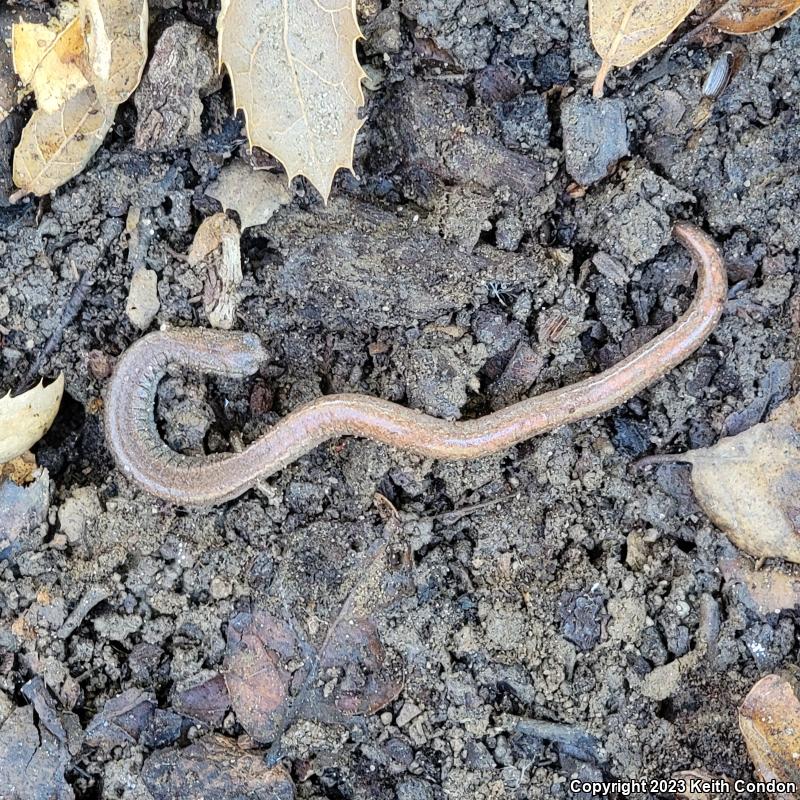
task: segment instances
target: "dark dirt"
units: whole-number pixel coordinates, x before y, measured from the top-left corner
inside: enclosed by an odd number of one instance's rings
[[[50,198],[10,207],[0,198],[0,371],[3,389],[17,389],[38,357],[42,375],[65,373],[67,392],[58,421],[35,451],[50,480],[49,508],[0,547],[0,799],[290,798],[290,775],[300,798],[572,798],[571,778],[663,778],[692,767],[740,778],[753,775],[736,723],[736,708],[759,675],[798,660],[796,615],[760,614],[719,571],[732,548],[696,506],[685,466],[634,471],[637,456],[709,445],[727,430],[744,430],[794,390],[800,261],[800,14],[778,29],[747,38],[745,62],[698,135],[690,124],[708,68],[724,44],[676,52],[671,73],[652,83],[641,81],[658,56],[609,77],[610,109],[626,121],[628,139],[611,118],[615,147],[604,155],[564,150],[590,140],[592,105],[584,100],[596,69],[584,4],[461,0],[360,1],[368,82],[367,121],[356,143],[356,177],[340,173],[327,208],[302,180],[294,181],[295,201],[243,236],[243,294],[235,327],[261,335],[274,360],[253,381],[237,384],[176,373],[160,387],[159,420],[168,443],[193,452],[224,450],[255,437],[288,409],[326,392],[351,391],[378,395],[449,418],[473,416],[603,369],[669,324],[692,296],[690,261],[668,238],[671,219],[693,219],[722,243],[731,279],[730,303],[717,331],[695,356],[623,407],[473,464],[434,463],[355,439],[323,446],[258,489],[206,513],[172,508],[141,493],[115,470],[103,440],[102,399],[113,359],[141,335],[124,312],[134,267],[155,270],[160,308],[151,326],[203,325],[203,272],[182,261],[200,221],[220,208],[204,191],[230,157],[247,157],[241,122],[230,118],[230,84],[188,88],[174,74],[166,86],[176,103],[140,94],[121,108],[109,138],[85,171]],[[244,725],[259,709],[236,712],[221,674],[236,655],[231,621],[266,612],[291,629],[292,648],[263,644],[260,657],[273,666],[282,719]],[[213,38],[217,2],[154,0],[151,48],[173,24],[192,23]],[[411,586],[359,585],[372,547],[383,539],[411,554]],[[356,656],[324,660],[331,625],[356,606]],[[40,358],[82,276],[89,274],[86,298],[52,354]],[[6,170],[19,119],[0,125],[0,186],[7,197]],[[381,676],[390,662],[406,676],[399,697]],[[361,714],[370,685],[388,704]],[[571,163],[588,172],[585,191],[572,185]],[[135,244],[125,229],[131,208],[140,212]],[[181,62],[181,74],[209,82],[203,70]],[[147,135],[137,136],[137,111],[148,110]],[[158,74],[145,79],[139,93],[158,90]],[[252,732],[285,727],[280,739]]]

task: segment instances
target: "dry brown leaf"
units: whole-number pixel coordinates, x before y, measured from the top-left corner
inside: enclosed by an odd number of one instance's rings
[[[305,175],[327,201],[334,175],[339,168],[351,169],[355,137],[362,124],[357,112],[364,102],[361,80],[366,76],[357,59],[356,42],[361,36],[355,12],[355,0],[295,0],[281,4],[266,0],[223,0],[217,23],[220,64],[226,67],[231,78],[235,108],[244,110],[250,145],[261,147],[282,162],[290,179],[299,174]]]
[[[139,84],[147,58],[148,6],[147,0],[79,0],[80,17],[85,31],[89,67],[93,76],[92,82],[100,100],[107,104],[118,105],[127,100]]]
[[[64,379],[62,375],[46,387],[41,381],[36,387],[15,397],[11,396],[10,392],[4,397],[0,398],[0,463],[5,463],[27,451],[48,431],[58,411],[63,393]]]
[[[265,224],[280,207],[290,202],[291,196],[284,181],[279,176],[264,170],[254,170],[244,162],[238,159],[224,166],[216,181],[211,184],[205,193],[220,202],[225,210],[235,210],[239,215],[243,230],[256,225]]]
[[[590,32],[593,44],[603,61],[593,87],[594,97],[601,97],[606,76],[611,68],[628,66],[639,59],[669,36],[698,4],[699,0],[589,0]]]
[[[693,464],[692,479],[695,496],[705,512],[715,524],[724,531],[735,545],[755,558],[776,557],[800,564],[800,394],[777,407],[767,422],[756,425],[740,434],[720,440],[716,445],[673,456],[655,456],[641,460],[643,465],[673,461]]]
[[[710,17],[709,23],[719,30],[729,34],[738,35],[752,34],[773,27],[788,18],[800,8],[800,0],[730,0]]]
[[[31,193],[41,196],[51,192],[82,171],[101,144],[113,121],[116,106],[104,106],[90,86],[72,98],[60,109],[52,114],[37,108],[24,130],[20,142],[14,153],[13,178],[20,191],[14,194],[16,198]]]
[[[783,676],[772,674],[763,678],[754,685],[739,708],[739,725],[751,759],[761,780],[793,783],[800,786],[800,764],[797,757],[800,752],[800,702],[791,683]],[[794,800],[797,793],[778,791],[768,793],[770,797],[780,800]]]
[[[12,49],[14,68],[23,84],[34,92],[38,108],[49,113],[56,112],[70,99],[90,85],[85,75],[87,70],[85,41],[80,20],[76,17],[64,26],[57,28],[51,26],[25,22],[14,23],[12,34]]]
[[[280,618],[263,609],[239,612],[230,619],[227,631],[227,650],[223,670],[231,705],[240,723],[251,737],[259,741],[272,741],[293,721],[300,718],[341,723],[354,715],[373,714],[397,698],[405,684],[402,664],[388,656],[381,642],[373,614],[395,602],[410,590],[412,559],[407,547],[398,551],[386,541],[378,541],[370,548],[355,577],[355,583],[327,631],[324,641],[317,647],[307,640],[299,625]]]

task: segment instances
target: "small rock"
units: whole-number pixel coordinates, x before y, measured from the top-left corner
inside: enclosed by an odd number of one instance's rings
[[[504,144],[512,149],[528,151],[538,145],[547,145],[549,140],[551,127],[545,100],[537,94],[529,93],[517,97],[501,105],[497,113],[501,127],[501,133]]]
[[[154,271],[147,269],[140,269],[134,272],[131,282],[128,298],[126,304],[126,314],[133,325],[143,330],[150,326],[160,307],[157,291],[157,276]]]
[[[8,558],[20,552],[36,549],[47,533],[46,523],[50,493],[50,482],[47,470],[43,468],[33,483],[27,486],[19,486],[11,478],[7,478],[0,483],[0,554],[0,560]]]
[[[567,171],[576,182],[583,186],[588,186],[608,176],[613,170],[619,160],[629,153],[625,103],[620,99],[604,99],[596,100],[576,93],[562,105],[561,119]]]
[[[397,716],[397,723],[398,727],[403,728],[412,720],[419,715],[423,711],[418,706],[411,701],[407,700]]]
[[[558,610],[562,621],[561,630],[563,636],[583,651],[591,650],[601,639],[601,617],[604,611],[603,597],[598,594],[580,594],[565,590],[560,597],[558,603]]]

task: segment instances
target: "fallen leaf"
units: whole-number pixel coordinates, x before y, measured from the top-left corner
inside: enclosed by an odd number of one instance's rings
[[[14,152],[13,173],[14,182],[19,188],[12,199],[31,193],[41,196],[51,192],[82,171],[101,144],[112,124],[116,107],[103,106],[92,88],[87,88],[72,98],[58,111],[51,113],[36,109],[25,127],[19,144]]]
[[[172,698],[172,708],[178,713],[215,727],[222,725],[225,715],[231,707],[230,698],[223,675],[216,674],[210,678],[180,691],[175,692]]]
[[[356,41],[362,37],[355,14],[356,1],[302,0],[281,4],[268,0],[223,0],[217,22],[220,65],[226,66],[231,79],[235,108],[244,110],[250,145],[260,147],[270,153],[284,165],[289,179],[299,174],[305,175],[327,201],[334,176],[339,167],[351,170],[355,137],[362,124],[357,114],[364,101],[361,80],[367,76],[357,60]]]
[[[64,379],[63,374],[47,386],[41,382],[32,389],[14,397],[9,393],[0,399],[0,463],[5,463],[27,451],[49,430],[59,409],[63,393]]]
[[[228,646],[223,671],[232,707],[240,724],[256,741],[270,741],[274,739],[282,722],[280,711],[287,700],[292,676],[287,663],[298,656],[297,640],[289,625],[264,610],[237,613],[230,621],[227,632]]]
[[[758,424],[735,436],[724,438],[712,447],[699,449],[680,455],[646,457],[639,462],[643,466],[668,462],[684,462],[692,465],[692,484],[697,501],[715,525],[723,530],[735,545],[755,558],[777,557],[800,564],[800,439],[800,394],[777,406],[767,422]]]
[[[100,711],[92,718],[86,729],[86,743],[92,747],[98,747],[108,751],[115,747],[138,742],[142,733],[150,723],[157,705],[155,698],[151,693],[135,688],[125,690],[120,694],[107,700]]]
[[[777,613],[785,609],[794,609],[800,607],[800,577],[778,569],[763,569],[757,570],[750,567],[740,558],[724,558],[719,563],[720,569],[727,583],[742,585],[743,599],[748,606],[762,615]]]
[[[38,108],[49,113],[56,112],[71,98],[89,86],[85,73],[88,69],[86,61],[86,48],[80,19],[75,17],[63,27],[56,29],[46,25],[24,22],[15,23],[12,30],[12,48],[14,68],[23,84],[34,92]]]
[[[240,233],[237,224],[222,211],[204,220],[199,227],[187,256],[188,263],[194,266],[202,263],[206,264],[206,276],[203,298],[205,312],[212,327],[228,330],[232,328],[239,299],[238,288],[242,281],[240,241]]]
[[[242,230],[258,225],[265,224],[280,207],[291,201],[291,195],[284,182],[279,176],[264,170],[253,170],[244,162],[237,159],[224,166],[216,181],[209,185],[206,194],[220,202],[225,210],[234,210],[239,214]]]
[[[265,762],[264,753],[257,750],[246,750],[239,747],[236,742],[218,735],[207,735],[183,749],[171,748],[154,751],[146,760],[142,768],[143,781],[154,800],[202,800],[244,798],[278,800],[293,800],[295,795],[293,782],[287,770],[283,766],[269,767]]]
[[[101,102],[106,105],[118,105],[127,100],[139,84],[147,58],[148,6],[147,0],[79,0],[79,11],[85,33],[89,65],[93,76],[92,83]]]
[[[290,624],[263,609],[235,614],[228,627],[228,649],[223,669],[232,707],[246,732],[257,741],[273,741],[293,720],[304,719],[341,722],[355,715],[373,714],[397,698],[404,685],[403,665],[396,659],[389,659],[381,642],[372,614],[396,601],[410,586],[411,555],[407,548],[398,553],[381,540],[368,551],[353,587],[319,647],[315,647],[305,640],[299,626]]]
[[[729,0],[709,18],[709,23],[720,31],[734,35],[742,35],[751,34],[771,28],[788,18],[800,8],[800,0]]]
[[[697,6],[700,0],[589,0],[590,32],[593,44],[603,61],[593,87],[594,97],[601,97],[606,76],[612,67],[622,67],[630,65],[666,39]]]
[[[739,708],[739,725],[749,754],[760,780],[788,782],[800,785],[800,766],[797,761],[800,750],[800,703],[792,684],[782,676],[773,674],[763,678],[754,685]],[[780,800],[794,800],[796,793],[778,791],[769,795]]]

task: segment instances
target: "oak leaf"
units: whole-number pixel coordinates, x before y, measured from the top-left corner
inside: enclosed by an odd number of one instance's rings
[[[79,0],[80,15],[85,33],[89,64],[92,74],[92,83],[99,99],[106,104],[120,104],[129,98],[141,80],[147,57],[148,5],[147,0]]]
[[[797,763],[800,750],[800,704],[794,686],[786,678],[772,673],[758,681],[749,692],[739,709],[739,726],[758,776],[761,780],[800,784],[800,768]],[[770,796],[779,800],[791,800],[797,796],[794,792],[776,792]]]
[[[0,463],[5,463],[25,452],[39,440],[49,429],[59,409],[64,387],[64,378],[61,374],[58,379],[47,386],[40,382],[37,386],[13,398],[10,393],[0,399]]]
[[[638,60],[653,48],[665,40],[698,5],[699,0],[589,0],[590,32],[593,44],[603,61],[593,87],[594,97],[601,97],[606,76],[611,68],[627,66]]]
[[[257,146],[269,152],[283,164],[290,179],[299,174],[305,175],[327,201],[334,175],[340,167],[352,170],[353,148],[356,135],[362,124],[357,113],[365,101],[360,81],[366,76],[357,59],[356,42],[361,36],[355,12],[355,0],[295,0],[279,3],[274,0],[223,0],[217,23],[220,65],[226,67],[231,79],[235,108],[244,110],[250,147]]]
[[[38,108],[49,113],[55,112],[69,100],[90,85],[85,75],[87,68],[85,43],[80,19],[76,17],[60,29],[47,25],[24,22],[14,23],[12,31],[12,51],[14,68],[23,84],[34,92]]]
[[[73,97],[59,110],[49,113],[40,109],[35,111],[23,131],[20,142],[15,151],[13,163],[13,181],[19,188],[12,199],[31,193],[41,196],[47,194],[81,172],[102,143],[113,122],[116,106],[107,106],[99,100],[94,90],[90,86]]]
[[[709,23],[722,32],[735,35],[745,35],[765,30],[779,24],[800,9],[800,0],[729,0],[709,18]]]

